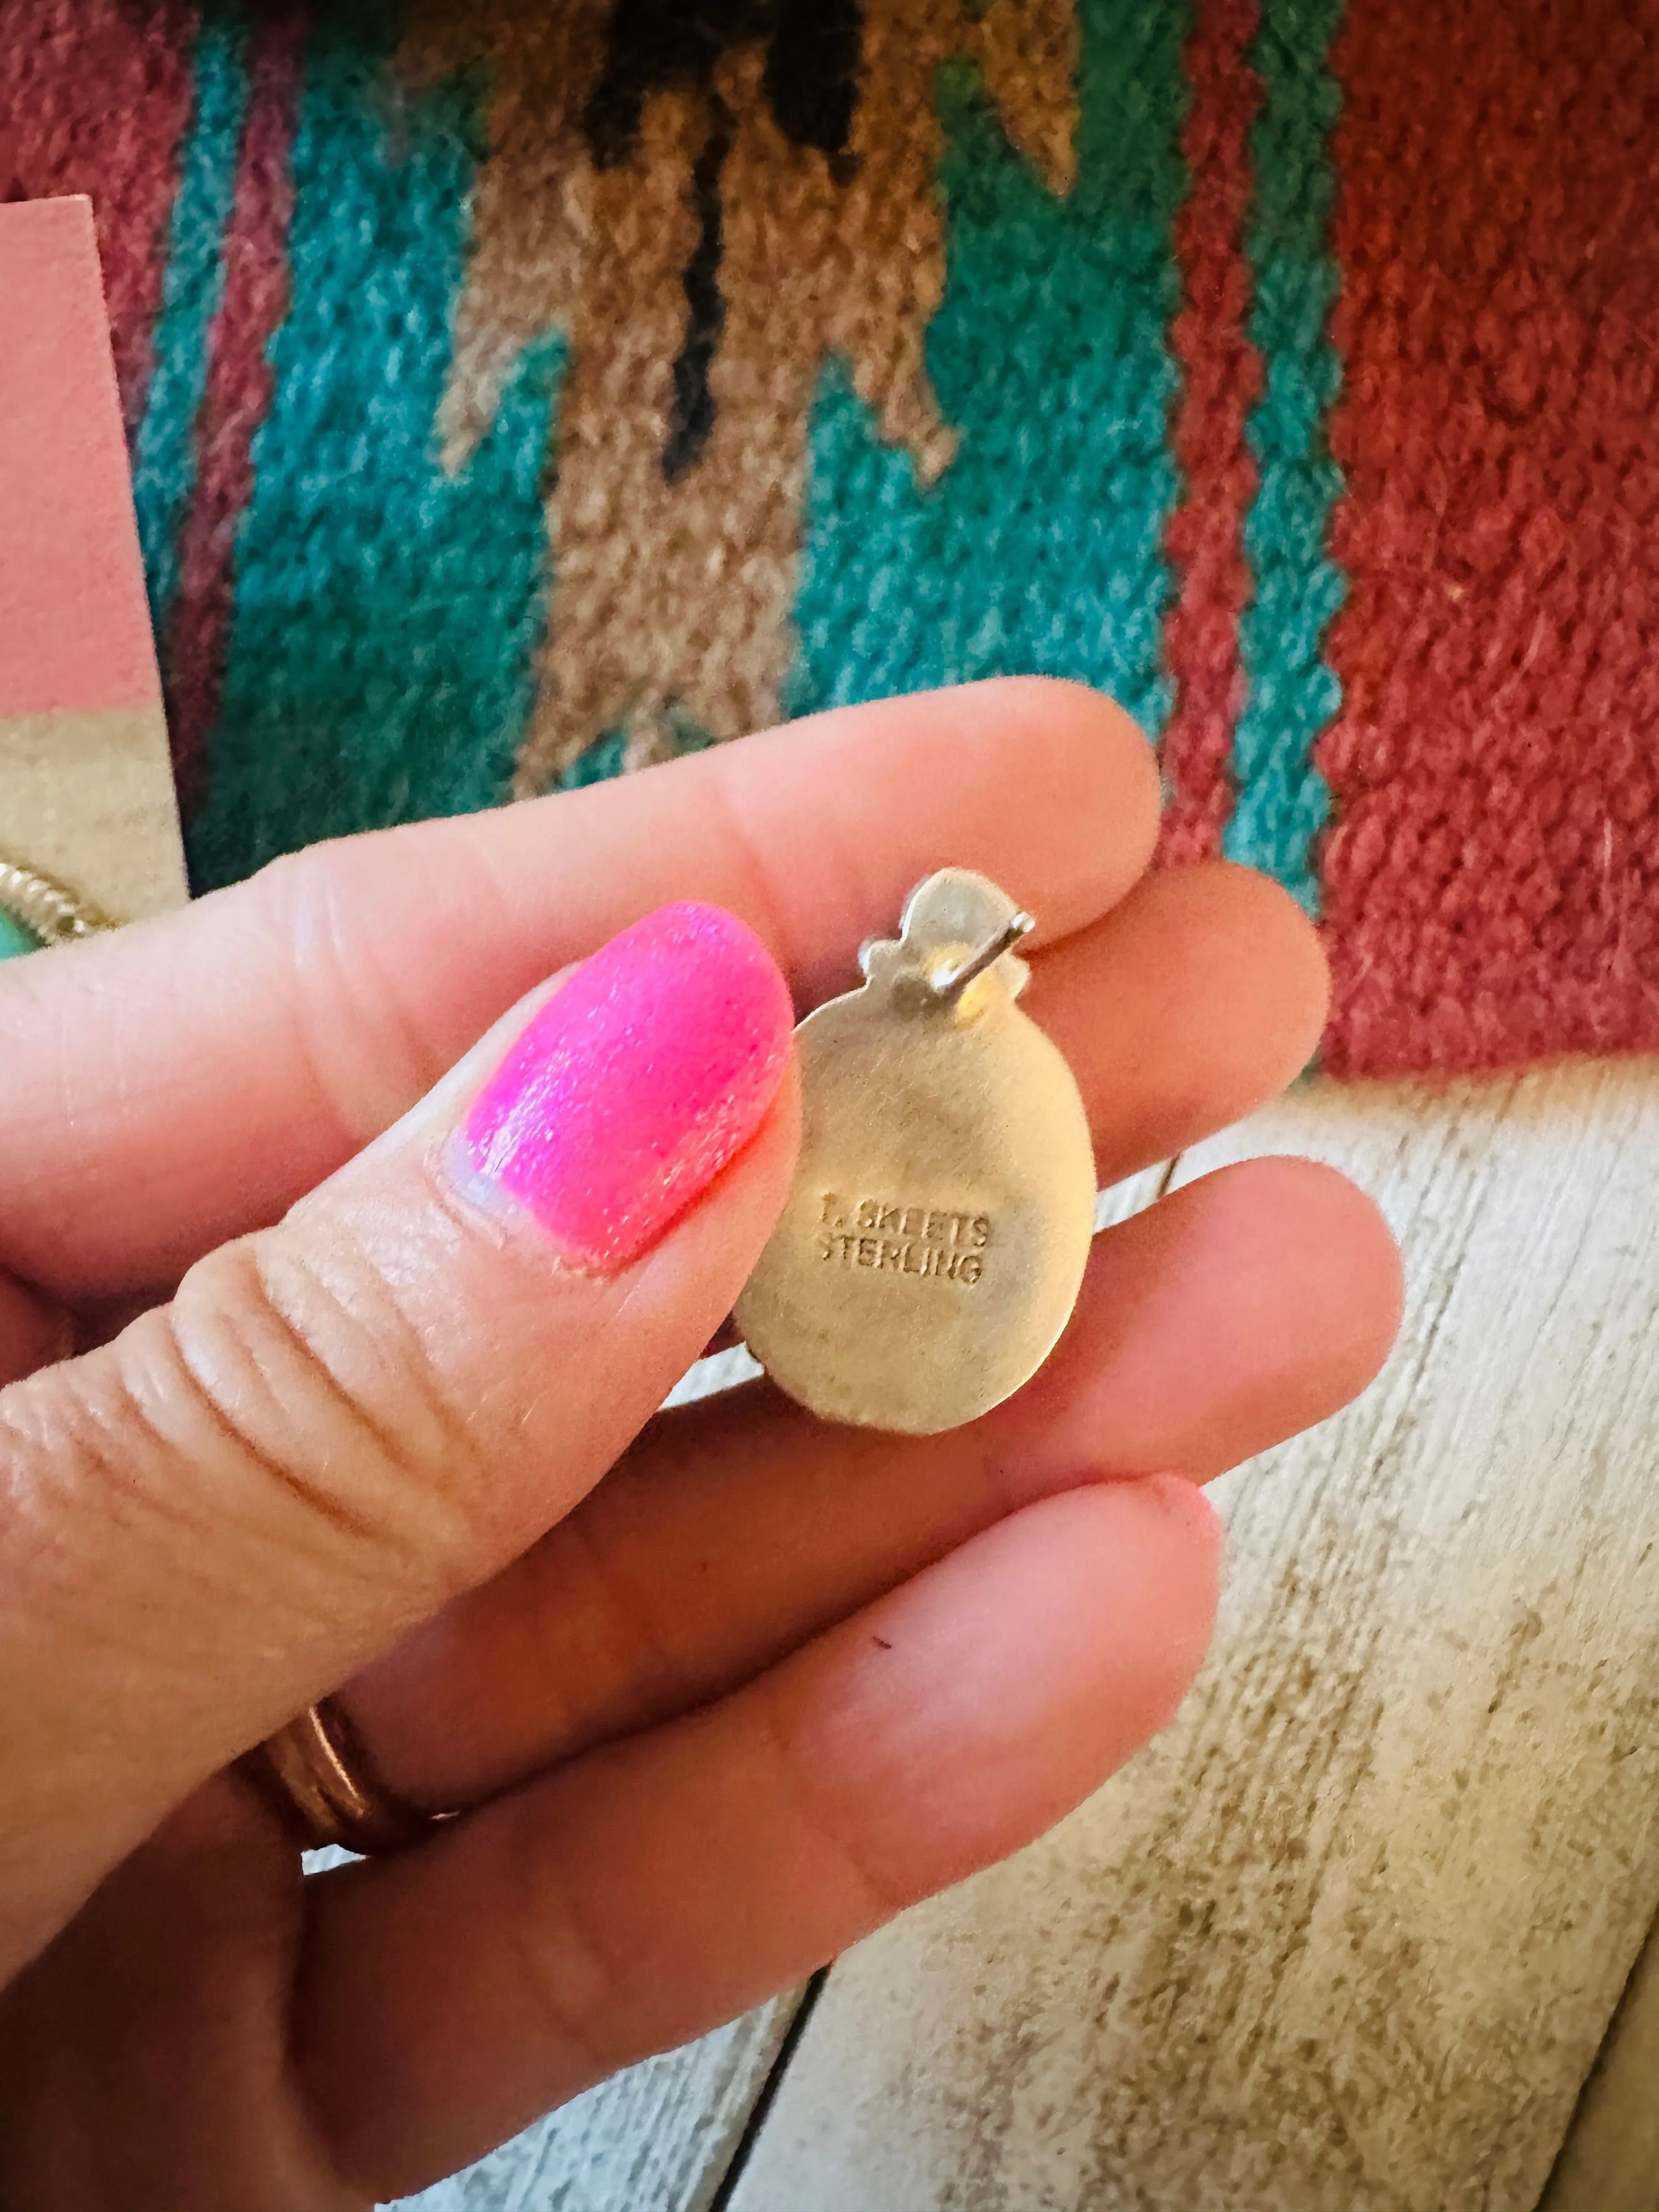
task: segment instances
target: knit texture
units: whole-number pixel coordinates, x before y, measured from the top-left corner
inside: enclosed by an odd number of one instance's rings
[[[592,781],[823,706],[1000,672],[1064,674],[1109,690],[1161,744],[1166,864],[1223,853],[1272,872],[1322,924],[1338,984],[1324,1064],[1342,1074],[1508,1066],[1553,1053],[1659,1045],[1659,19],[1639,0],[9,0],[0,16],[0,196],[93,195],[194,880],[206,889],[314,837]]]

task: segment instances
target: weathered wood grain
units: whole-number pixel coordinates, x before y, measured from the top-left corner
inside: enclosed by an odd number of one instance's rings
[[[643,2063],[577,2099],[461,2174],[399,2203],[397,2212],[706,2212],[732,2159],[752,2106],[763,2087],[802,1992],[795,1990],[681,2051]]]
[[[1410,1312],[1385,1377],[1339,1420],[1228,1478],[1231,1574],[1215,1648],[1199,1688],[1167,1734],[1051,1838],[864,1945],[833,1973],[732,2200],[732,2212],[1098,2212],[1130,2206],[1163,2212],[1531,2212],[1659,1898],[1659,1069],[1632,1064],[1564,1068],[1447,1094],[1311,1086],[1181,1164],[1182,1178],[1249,1151],[1302,1151],[1340,1164],[1379,1197],[1407,1248]]]

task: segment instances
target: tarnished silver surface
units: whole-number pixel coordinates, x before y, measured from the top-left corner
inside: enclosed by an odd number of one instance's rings
[[[1095,1197],[1094,1161],[1083,1104],[1064,1057],[1014,1003],[1030,973],[1018,956],[1005,951],[962,983],[981,949],[1030,924],[994,884],[964,870],[930,877],[907,902],[900,938],[864,949],[865,986],[817,1009],[797,1030],[805,1117],[799,1168],[787,1209],[736,1309],[737,1323],[755,1357],[788,1395],[826,1418],[899,1431],[931,1434],[976,1418],[1029,1380],[1053,1347],[1073,1310],[1090,1249]]]

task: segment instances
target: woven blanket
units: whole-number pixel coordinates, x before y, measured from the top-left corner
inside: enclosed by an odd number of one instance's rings
[[[313,837],[588,781],[826,705],[1008,671],[1079,678],[1119,697],[1162,746],[1170,862],[1221,853],[1270,870],[1323,922],[1337,981],[1324,1065],[1340,1073],[1504,1066],[1553,1052],[1659,1046],[1659,22],[1650,0],[321,0],[313,12],[200,0],[5,0],[0,13],[0,196],[93,195],[194,880],[206,888]]]

